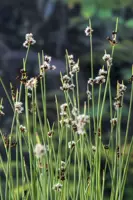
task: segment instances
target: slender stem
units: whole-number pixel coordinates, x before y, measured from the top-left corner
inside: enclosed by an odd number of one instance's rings
[[[95,116],[95,104],[94,91],[94,87],[92,84],[92,103],[93,113],[93,117],[94,131],[96,131],[96,127]],[[93,74],[93,51],[92,36],[92,32],[90,35],[90,47],[91,61],[91,77],[93,80],[94,75]],[[91,21],[89,18],[89,25],[91,29]]]

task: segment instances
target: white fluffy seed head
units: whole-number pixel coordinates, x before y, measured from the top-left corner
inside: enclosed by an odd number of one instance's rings
[[[38,143],[38,145],[37,143],[34,149],[35,156],[38,158],[40,158],[44,155],[46,154],[47,150],[46,146]]]

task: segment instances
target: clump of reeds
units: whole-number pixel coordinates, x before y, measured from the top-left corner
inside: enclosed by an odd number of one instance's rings
[[[64,200],[68,199],[79,200],[106,200],[105,192],[109,192],[107,199],[114,200],[122,200],[124,193],[133,140],[127,145],[133,93],[133,84],[132,80],[133,72],[131,78],[131,93],[129,109],[124,139],[122,141],[121,133],[122,113],[124,97],[126,91],[126,87],[122,81],[117,82],[116,97],[112,97],[110,79],[110,72],[113,65],[113,58],[115,47],[117,44],[117,33],[118,21],[117,19],[115,31],[112,32],[112,38],[106,37],[112,46],[112,51],[109,55],[106,51],[103,57],[104,66],[99,69],[98,75],[94,78],[93,67],[93,49],[92,38],[94,33],[89,20],[89,25],[85,31],[86,35],[90,41],[91,75],[88,79],[87,86],[87,100],[81,106],[78,74],[80,71],[80,65],[79,60],[75,61],[74,56],[66,52],[66,74],[61,74],[61,84],[60,89],[64,96],[64,103],[60,106],[58,97],[55,94],[55,102],[57,114],[57,121],[51,126],[47,117],[47,111],[46,76],[48,70],[56,70],[55,66],[51,65],[51,57],[43,54],[38,54],[38,61],[39,69],[38,76],[29,78],[27,73],[28,71],[27,61],[30,48],[36,42],[31,33],[26,35],[26,40],[23,45],[27,48],[26,58],[23,61],[23,68],[17,78],[20,82],[20,86],[19,90],[15,90],[11,84],[11,98],[7,91],[1,79],[0,80],[14,113],[10,134],[5,136],[1,130],[1,137],[5,148],[6,156],[6,162],[0,157],[1,168],[5,178],[5,182],[0,184],[0,199],[30,199],[34,200],[49,199]],[[109,123],[110,121],[108,144],[104,144],[103,121],[103,117],[107,94],[109,95],[110,103]],[[4,116],[3,100],[0,101],[0,117]],[[41,90],[41,107],[40,105],[37,92],[38,88]],[[98,99],[93,95],[96,87],[99,87]],[[12,152],[17,156],[14,164],[12,160]],[[25,147],[28,153],[28,158],[26,161],[25,152]],[[13,165],[15,165],[15,173],[13,170]],[[4,183],[4,190],[2,186]]]

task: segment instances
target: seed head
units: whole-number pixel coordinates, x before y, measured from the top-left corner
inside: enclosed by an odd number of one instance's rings
[[[117,121],[117,118],[112,118],[110,121],[110,122],[112,125],[116,125]]]
[[[24,47],[28,48],[29,45],[34,45],[36,42],[33,37],[33,34],[31,33],[27,33],[25,37],[25,42],[23,44]]]
[[[110,54],[106,54],[106,52],[103,57],[103,60],[107,63],[107,67],[110,67],[112,64],[112,56],[111,58]]]
[[[54,185],[53,185],[52,189],[56,191],[61,192],[63,185],[59,183],[58,183]]]
[[[19,128],[22,133],[25,133],[27,131],[25,126],[21,125],[20,124]]]
[[[68,143],[68,148],[70,149],[74,148],[76,144],[75,141],[71,141],[69,142]]]
[[[35,156],[38,158],[40,158],[44,155],[46,154],[47,150],[46,146],[44,145],[42,145],[38,143],[38,145],[37,143],[34,149]]]
[[[93,30],[90,26],[87,26],[85,30],[85,34],[86,36],[90,36],[92,34]]]
[[[22,105],[24,104],[21,102],[15,102],[14,107],[15,105],[15,111],[19,114],[21,114],[24,109]]]
[[[37,84],[37,78],[35,77],[36,78],[32,78],[27,81],[25,85],[28,90],[33,90],[33,88],[36,88]]]
[[[99,84],[105,83],[106,80],[104,75],[99,75],[101,76],[97,76],[93,81],[94,83]]]
[[[99,72],[99,76],[104,75],[108,74],[106,73],[108,72],[103,69],[100,69]]]

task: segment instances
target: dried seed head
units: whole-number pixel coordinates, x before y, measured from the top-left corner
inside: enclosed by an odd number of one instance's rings
[[[24,104],[21,102],[15,102],[14,107],[15,105],[15,111],[19,114],[21,114],[24,109],[22,105]]]
[[[53,136],[54,132],[55,131],[51,130],[48,132],[48,137],[52,138],[51,137]]]
[[[105,83],[106,80],[104,75],[100,75],[102,76],[97,76],[93,81],[94,83],[99,84]]]
[[[22,133],[25,133],[27,131],[25,126],[21,125],[20,124],[19,128]]]
[[[56,68],[55,64],[54,66],[53,64],[51,67],[50,65],[50,70],[55,70]]]
[[[69,83],[69,82],[71,79],[68,75],[64,75],[62,78],[63,82]]]
[[[61,167],[65,167],[66,163],[67,162],[61,161]]]
[[[69,61],[74,59],[74,57],[71,53],[71,55],[68,55],[68,57]]]
[[[76,144],[75,141],[71,141],[69,142],[68,143],[68,148],[70,149],[74,148]]]
[[[112,65],[112,59],[110,55],[111,54],[107,54],[105,53],[103,57],[103,60],[107,63],[107,67],[108,67]]]
[[[25,85],[27,89],[32,91],[34,89],[32,88],[36,88],[37,84],[37,82],[38,82],[36,77],[34,78],[32,78],[27,81]]]
[[[51,61],[51,57],[47,55],[44,56],[44,61],[46,61],[48,63],[52,62]]]
[[[120,100],[116,100],[113,105],[114,105],[115,110],[117,110],[121,107],[122,107]]]
[[[36,145],[34,149],[35,156],[38,158],[40,158],[47,153],[47,149],[45,145],[37,144]]]
[[[116,125],[117,121],[117,118],[112,118],[110,121],[110,122],[112,125]]]
[[[36,42],[33,37],[33,34],[31,33],[27,33],[25,37],[25,42],[23,44],[24,47],[28,48],[29,45],[34,45]]]
[[[104,75],[108,74],[106,73],[108,72],[103,69],[100,69],[98,74],[99,76]]]
[[[53,185],[52,189],[56,191],[61,192],[63,185],[59,183],[58,183],[54,185]]]
[[[44,56],[44,61],[42,65],[40,67],[40,73],[43,77],[43,73],[48,70],[55,70],[56,68],[56,66],[54,65],[51,66],[50,64],[51,60],[51,57],[47,55]]]
[[[123,96],[125,91],[126,91],[127,87],[123,84],[120,84],[119,82],[119,91],[118,92],[120,96]]]
[[[95,153],[96,149],[96,146],[93,145],[92,148],[92,149]]]
[[[89,78],[88,83],[89,85],[93,85],[93,79],[91,78]]]
[[[86,36],[90,36],[92,34],[93,30],[91,27],[87,26],[85,30],[85,34]]]

